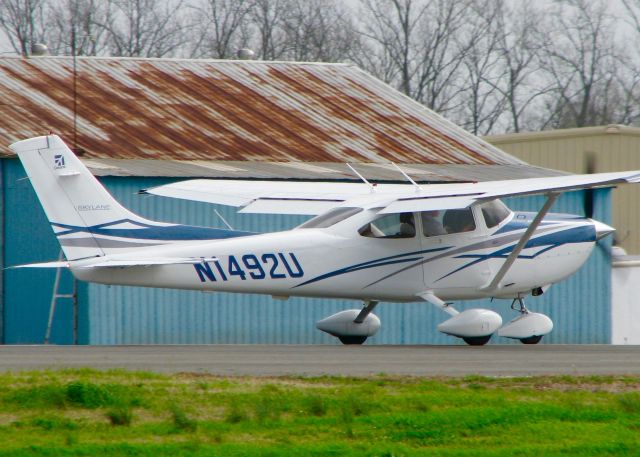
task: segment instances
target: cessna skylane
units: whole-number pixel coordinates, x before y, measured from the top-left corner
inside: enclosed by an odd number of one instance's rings
[[[265,294],[280,298],[293,296],[338,298],[362,301],[363,307],[345,310],[317,322],[317,328],[336,337],[346,344],[361,344],[379,330],[381,320],[372,312],[379,302],[428,302],[451,316],[436,328],[475,346],[485,344],[494,333],[533,345],[554,328],[550,317],[526,309],[523,297],[543,294],[547,288],[578,270],[588,258],[597,241],[615,229],[590,218],[548,213],[555,200],[562,192],[640,182],[640,171],[608,173],[470,183],[418,185],[400,169],[409,184],[372,184],[359,174],[362,182],[334,183],[207,180],[188,180],[145,190],[150,194],[241,207],[241,213],[303,214],[316,216],[296,228],[274,233],[258,233],[157,222],[135,215],[117,202],[57,135],[48,135],[20,141],[10,146],[21,160],[67,259],[21,267],[68,268],[80,280],[106,284]],[[459,313],[450,302],[493,297],[511,299],[517,317],[504,325],[500,314],[488,309],[472,308]],[[543,193],[547,199],[538,213],[512,212],[499,198]]]

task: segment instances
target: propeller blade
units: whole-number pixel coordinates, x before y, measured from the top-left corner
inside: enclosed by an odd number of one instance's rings
[[[585,189],[583,195],[584,195],[583,202],[584,215],[588,218],[592,218],[594,213],[594,189]],[[591,152],[585,152],[585,174],[591,174],[595,173],[596,169],[596,157],[595,153]]]

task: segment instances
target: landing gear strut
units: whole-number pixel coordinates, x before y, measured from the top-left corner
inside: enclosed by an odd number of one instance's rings
[[[510,307],[512,310],[517,311],[522,314],[528,314],[529,312],[524,303],[524,300],[522,296],[518,296],[517,298],[514,298]]]

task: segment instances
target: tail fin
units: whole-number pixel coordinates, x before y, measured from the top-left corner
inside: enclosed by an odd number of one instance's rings
[[[166,224],[150,221],[133,214],[115,200],[58,136],[51,135],[38,137],[14,143],[10,147],[19,157],[68,260],[72,260],[103,255],[157,243],[149,243],[148,236],[122,236],[124,232],[132,233],[130,230],[172,226],[174,224]]]

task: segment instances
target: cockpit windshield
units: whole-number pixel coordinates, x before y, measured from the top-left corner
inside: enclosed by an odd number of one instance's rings
[[[487,228],[492,228],[498,225],[503,221],[509,216],[511,212],[501,200],[497,199],[482,204],[480,206]]]
[[[364,209],[357,207],[338,207],[330,210],[325,213],[321,214],[298,226],[299,229],[310,228],[326,228],[336,224],[356,214],[360,213]]]

